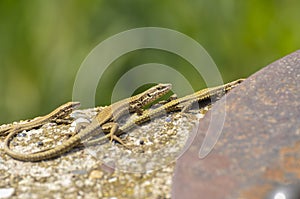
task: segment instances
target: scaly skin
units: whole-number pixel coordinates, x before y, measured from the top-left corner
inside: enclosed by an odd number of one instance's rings
[[[188,110],[194,103],[203,101],[215,97],[219,98],[226,94],[229,91],[240,84],[244,79],[238,79],[238,80],[219,86],[211,88],[207,88],[196,92],[190,95],[185,96],[181,98],[175,99],[167,103],[160,107],[146,112],[142,115],[131,121],[125,124],[119,129],[119,133],[115,134],[118,135],[123,132],[126,132],[131,129],[143,123],[148,121],[152,118],[158,117],[172,111],[179,110],[183,111],[184,112]]]
[[[6,137],[5,142],[4,149],[7,154],[16,159],[24,161],[39,161],[53,158],[58,156],[70,150],[81,143],[81,141],[93,135],[99,131],[101,131],[101,126],[106,123],[115,121],[125,113],[128,111],[131,112],[138,110],[159,98],[163,95],[167,93],[171,88],[171,84],[159,84],[135,96],[122,100],[104,108],[88,126],[80,132],[70,138],[62,144],[57,146],[53,148],[30,154],[26,154],[20,153],[13,151],[9,148],[10,142],[13,139],[14,135],[21,131],[18,129],[14,130]],[[112,130],[117,128],[117,124],[112,122]],[[111,133],[110,132],[110,136],[120,141],[122,141]]]
[[[158,108],[152,110],[146,111],[140,116],[126,123],[118,129],[114,129],[114,136],[118,136],[125,132],[127,132],[133,128],[138,127],[136,126],[151,120],[153,118],[161,116],[172,111],[182,110],[180,111],[185,112],[195,103],[207,100],[211,98],[219,98],[226,94],[226,93],[240,84],[245,79],[238,79],[238,80],[219,86],[211,88],[207,88],[196,92],[190,95],[185,96],[181,98],[175,99],[163,105]],[[98,143],[107,138],[107,134],[106,136],[93,140],[84,145],[93,145]],[[111,130],[111,126],[106,126],[106,123],[103,127],[103,130],[106,131]]]
[[[4,136],[8,134],[12,131],[17,131],[19,132],[25,130],[29,130],[43,125],[52,121],[55,121],[59,119],[63,119],[71,113],[72,111],[80,106],[80,103],[78,102],[67,102],[56,109],[47,115],[39,117],[38,117],[26,123],[22,124],[11,125],[11,126],[1,129],[0,130],[0,136]]]

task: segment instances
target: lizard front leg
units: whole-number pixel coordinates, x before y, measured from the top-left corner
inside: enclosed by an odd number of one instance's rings
[[[97,138],[90,140],[83,144],[86,146],[89,146],[98,144],[102,141],[110,138],[110,142],[112,142],[114,140],[118,142],[122,145],[128,148],[126,144],[117,136],[121,134],[121,133],[119,129],[119,125],[117,123],[113,122],[108,122],[110,123],[104,123],[106,124],[102,125],[102,130],[105,132],[109,132],[103,136],[99,138]]]

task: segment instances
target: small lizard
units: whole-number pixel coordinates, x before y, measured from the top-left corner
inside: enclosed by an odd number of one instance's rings
[[[111,105],[104,108],[92,121],[88,126],[77,134],[71,137],[66,141],[62,144],[52,148],[29,154],[24,154],[12,151],[9,147],[10,143],[14,136],[19,130],[12,131],[5,139],[4,148],[5,152],[12,157],[19,160],[26,161],[39,161],[52,158],[60,155],[70,150],[74,147],[80,144],[82,140],[84,140],[89,137],[100,131],[102,131],[101,126],[106,123],[110,122],[111,129],[111,133],[106,135],[113,138],[122,143],[120,139],[114,135],[115,129],[119,129],[117,125],[114,121],[121,117],[127,112],[141,111],[141,108],[145,106],[159,98],[164,95],[171,90],[171,84],[159,84],[139,94],[129,98],[116,102]]]
[[[0,136],[4,136],[8,134],[13,131],[17,131],[18,132],[31,129],[36,128],[50,122],[56,121],[60,119],[63,119],[69,115],[72,111],[80,106],[80,103],[78,102],[68,102],[60,106],[56,109],[50,113],[44,116],[38,117],[33,119],[26,123],[13,125],[10,126],[2,129],[0,129]]]
[[[245,79],[238,79],[238,80],[219,86],[211,88],[207,88],[181,98],[175,99],[155,109],[150,110],[145,112],[140,116],[126,123],[118,129],[117,128],[112,130],[110,126],[103,125],[103,131],[113,131],[115,136],[118,136],[124,133],[137,126],[149,121],[153,118],[158,117],[170,112],[175,111],[182,110],[180,111],[185,112],[191,108],[193,104],[214,98],[219,98],[226,94],[229,91],[241,83]],[[85,146],[94,145],[108,138],[107,134],[106,136],[90,141],[86,143],[85,142]]]
[[[198,102],[204,101],[214,97],[219,98],[226,94],[229,91],[241,83],[244,79],[238,79],[238,80],[219,86],[211,88],[207,88],[196,92],[192,94],[185,96],[181,98],[175,99],[157,108],[152,110],[146,111],[142,115],[120,127],[119,132],[126,132],[131,129],[135,127],[138,125],[145,123],[147,121],[151,120],[151,118],[154,118],[173,111],[180,110],[185,113],[188,109],[190,109],[192,105]],[[116,133],[117,136],[120,133]]]

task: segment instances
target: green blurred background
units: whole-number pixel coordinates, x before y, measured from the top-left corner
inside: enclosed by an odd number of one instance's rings
[[[17,1],[1,0],[0,6],[0,124],[45,114],[49,112],[61,104],[72,99],[72,90],[77,71],[84,59],[95,46],[105,39],[115,34],[132,28],[153,26],[173,29],[181,32],[191,37],[200,43],[209,53],[219,68],[225,82],[249,76],[268,64],[300,48],[300,27],[299,23],[300,15],[300,0],[283,0],[265,1],[257,0],[247,1],[221,0],[209,1],[205,0],[185,1],[158,0],[146,1],[135,0],[131,1],[118,0],[114,1],[102,1],[58,0],[44,1],[38,0],[24,1]],[[152,50],[145,50],[140,52],[134,52],[116,61],[113,65],[124,66],[131,66],[151,62],[163,63],[169,65],[175,65],[184,69],[188,64],[184,61],[169,53]],[[116,81],[124,71],[120,70],[111,70],[107,72],[108,77],[100,82],[97,93],[97,105],[107,104],[110,100],[110,93]],[[199,84],[199,89],[205,86]]]

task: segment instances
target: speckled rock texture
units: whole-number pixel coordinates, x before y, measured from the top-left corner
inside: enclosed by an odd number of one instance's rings
[[[299,198],[297,191],[300,187],[296,184],[300,181],[300,50],[299,50],[269,65],[248,78],[238,87],[229,93],[227,97],[217,102],[200,123],[198,133],[191,146],[177,162],[175,174],[173,178],[172,198],[190,198],[228,199],[239,198],[248,199],[275,198],[276,194],[285,194],[286,198]],[[199,159],[199,150],[205,136],[214,133],[208,130],[208,126],[224,114],[226,110],[226,116],[221,135],[211,152],[203,159]],[[222,109],[226,100],[226,109]]]
[[[136,198],[170,198],[171,188],[171,180],[174,169],[174,161],[182,148],[185,144],[191,130],[208,109],[206,106],[202,111],[196,108],[188,113],[182,114],[178,112],[167,114],[157,118],[154,118],[149,122],[135,128],[121,136],[125,143],[131,147],[129,150],[117,143],[111,143],[107,140],[99,145],[88,147],[77,147],[70,151],[58,157],[49,160],[38,162],[24,162],[14,159],[6,154],[3,149],[5,136],[0,136],[0,198],[24,198],[28,199],[41,198],[105,198],[109,199]],[[76,110],[71,115],[72,124],[57,124],[53,122],[48,123],[39,128],[20,132],[14,138],[11,143],[11,148],[15,151],[23,153],[29,153],[53,147],[63,143],[85,123],[89,123],[92,119],[103,108],[94,108],[96,109]],[[1,127],[0,128],[6,128],[12,124],[8,124]],[[128,118],[124,117],[125,122]],[[13,124],[19,124],[17,121]]]

